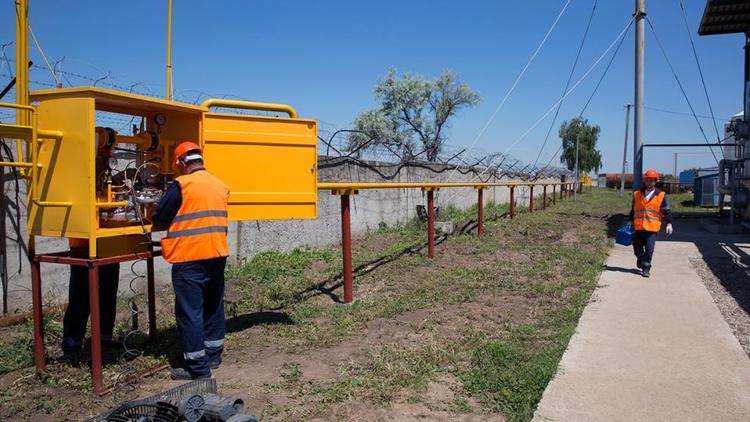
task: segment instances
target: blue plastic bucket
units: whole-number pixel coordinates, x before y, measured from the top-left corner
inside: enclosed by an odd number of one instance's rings
[[[616,243],[621,245],[628,246],[632,245],[632,239],[634,231],[630,225],[626,225],[617,230],[616,236]]]

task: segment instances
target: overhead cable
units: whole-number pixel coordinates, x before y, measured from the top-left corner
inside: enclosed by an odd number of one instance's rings
[[[56,86],[61,86],[60,81],[52,67],[49,62],[46,55],[36,37],[29,23],[28,28],[33,40],[37,48],[45,62],[52,76],[56,83]]]
[[[596,94],[613,63],[625,39],[624,35],[620,40],[608,63],[589,97],[579,113],[578,118],[581,118],[587,109]],[[546,165],[540,170],[543,171],[549,167],[553,161],[562,150],[563,146],[561,145],[558,149],[552,156]],[[631,22],[628,26],[628,31],[632,24],[632,19]]]
[[[482,128],[475,137],[468,149],[472,149],[483,135],[498,113],[502,108],[521,80],[530,66],[533,62],[566,11],[572,0],[567,0],[563,7],[541,41],[515,80],[498,105],[488,119]],[[448,179],[450,181],[453,175],[452,172]]]
[[[683,0],[679,0],[680,7],[682,16],[686,31],[686,33],[691,45],[693,54],[703,88],[706,99],[712,119],[717,139],[721,139],[716,121],[714,113],[708,92],[702,69],[695,44],[691,34],[684,7]]]
[[[560,103],[570,95],[589,75],[598,65],[609,52],[625,35],[635,19],[631,18],[623,29],[607,48],[574,85],[537,120],[534,124],[519,137],[506,149],[505,153],[506,153],[521,141],[547,117],[557,106]]]
[[[644,108],[654,111],[671,114],[688,116],[692,117],[693,114],[686,112],[677,111],[647,106],[644,106]],[[721,121],[725,122],[731,119],[719,118],[715,118],[711,116],[701,115],[696,115],[700,118],[707,119],[712,119],[716,121]]]
[[[702,125],[686,92],[681,81],[678,76],[671,62],[661,41],[656,32],[651,20],[647,16],[646,20],[653,34],[659,48],[681,92],[698,126],[703,137],[718,166],[719,161],[707,136]]]
[[[563,94],[566,93],[570,85],[582,51],[590,29],[593,18],[595,13],[598,0],[594,0],[591,12],[582,38],[570,72],[563,90]],[[544,149],[557,120],[563,102],[561,101],[558,105],[541,147],[533,164],[536,165]]]

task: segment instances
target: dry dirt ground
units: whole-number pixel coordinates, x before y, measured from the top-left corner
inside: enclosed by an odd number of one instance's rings
[[[445,237],[438,246],[436,259],[426,258],[423,246],[424,229],[417,224],[385,229],[355,240],[355,304],[335,303],[341,293],[338,250],[307,250],[261,256],[228,274],[228,333],[223,365],[215,372],[222,394],[244,398],[247,411],[265,420],[440,420],[478,421],[529,420],[591,294],[619,219],[609,216],[628,205],[614,194],[597,192],[582,195],[577,204],[565,201],[546,211],[487,223],[485,236],[478,240],[474,233]],[[106,382],[121,381],[113,394],[99,398],[91,396],[87,367],[71,368],[61,363],[53,363],[45,380],[35,378],[28,355],[28,323],[0,329],[0,346],[19,349],[1,361],[5,368],[0,376],[0,419],[76,420],[95,415],[124,400],[151,395],[175,385],[163,370],[145,379],[126,381],[121,375],[176,361],[179,353],[172,320],[170,291],[160,297],[160,344],[143,347],[142,356],[124,360],[118,350],[105,368]],[[54,358],[54,335],[59,332],[59,315],[50,317],[48,323],[50,358]]]

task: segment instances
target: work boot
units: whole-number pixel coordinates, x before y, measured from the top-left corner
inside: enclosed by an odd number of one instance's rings
[[[68,350],[63,352],[62,360],[72,367],[77,368],[81,365],[82,354],[80,350]]]
[[[209,360],[209,365],[210,369],[218,369],[222,362],[221,356],[216,359],[214,360]]]
[[[188,380],[207,379],[212,377],[211,373],[209,372],[203,375],[194,375],[190,373],[190,372],[183,368],[173,368],[170,372],[170,378],[173,380]]]
[[[650,269],[648,268],[644,268],[642,271],[642,276],[645,278],[649,278],[650,276]]]

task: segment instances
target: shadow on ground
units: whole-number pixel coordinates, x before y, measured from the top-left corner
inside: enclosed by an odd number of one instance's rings
[[[730,295],[734,298],[741,309],[750,315],[750,237],[746,234],[719,234],[710,232],[702,227],[701,218],[687,218],[674,220],[675,233],[670,237],[666,237],[663,232],[659,236],[658,241],[690,242],[695,244],[708,268]],[[718,217],[711,216],[705,217],[715,222],[719,222]]]
[[[626,273],[639,274],[640,276],[641,271],[635,268],[629,268],[617,267],[606,265],[604,267],[605,272],[606,271],[621,272]]]

